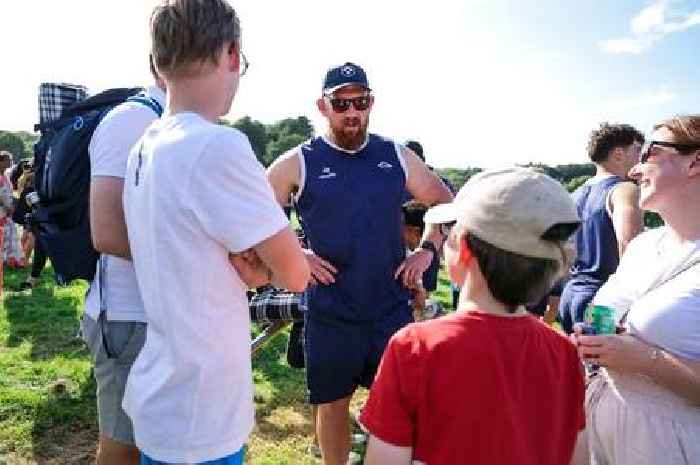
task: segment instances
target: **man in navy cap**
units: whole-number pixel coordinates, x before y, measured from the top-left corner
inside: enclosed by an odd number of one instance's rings
[[[325,465],[345,465],[350,447],[348,418],[350,398],[359,385],[370,387],[389,336],[412,320],[409,289],[414,287],[442,245],[443,238],[437,227],[427,228],[419,247],[407,257],[402,232],[402,203],[406,190],[418,201],[428,206],[451,201],[451,193],[434,173],[409,149],[393,141],[367,132],[369,117],[374,101],[365,72],[359,65],[348,63],[328,69],[317,104],[318,109],[328,122],[328,132],[286,152],[269,167],[268,176],[279,202],[285,205],[292,194],[309,247],[306,253],[315,285],[309,289],[305,329],[307,360],[307,378],[310,402],[318,407],[317,431]]]

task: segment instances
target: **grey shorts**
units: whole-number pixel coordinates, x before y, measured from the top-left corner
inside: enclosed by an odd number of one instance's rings
[[[146,335],[146,323],[136,322],[106,321],[103,312],[97,321],[85,314],[81,324],[83,338],[89,348],[94,364],[94,374],[97,386],[97,399],[99,426],[100,433],[115,441],[130,445],[134,444],[133,430],[131,421],[122,408],[122,404],[127,378],[132,365],[144,344]]]

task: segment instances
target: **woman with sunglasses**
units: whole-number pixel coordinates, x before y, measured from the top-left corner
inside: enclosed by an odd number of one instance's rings
[[[587,388],[587,424],[592,465],[700,464],[700,207],[700,115],[676,117],[660,122],[642,150],[639,163],[628,174],[640,184],[640,205],[643,209],[658,212],[666,226],[643,233],[630,244],[616,272],[595,296],[594,303],[613,307],[625,330],[621,335],[582,336],[578,330],[576,340],[582,358],[603,367]]]

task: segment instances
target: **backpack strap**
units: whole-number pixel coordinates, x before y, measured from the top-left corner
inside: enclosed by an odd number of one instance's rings
[[[153,98],[147,96],[143,94],[139,94],[128,98],[127,101],[136,102],[148,107],[155,112],[159,116],[157,117],[161,117],[163,113],[163,108],[159,102]]]

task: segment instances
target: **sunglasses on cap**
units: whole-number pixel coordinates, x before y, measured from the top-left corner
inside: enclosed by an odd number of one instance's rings
[[[334,112],[341,113],[347,111],[352,104],[357,111],[363,111],[368,109],[370,105],[371,101],[371,96],[367,95],[353,98],[339,98],[327,96],[330,102],[332,108]]]
[[[655,146],[662,147],[673,148],[681,154],[685,154],[685,153],[696,149],[700,149],[700,145],[681,144],[662,141],[647,141],[641,149],[640,154],[639,162],[643,164],[647,162],[649,158],[653,155],[652,151]]]

